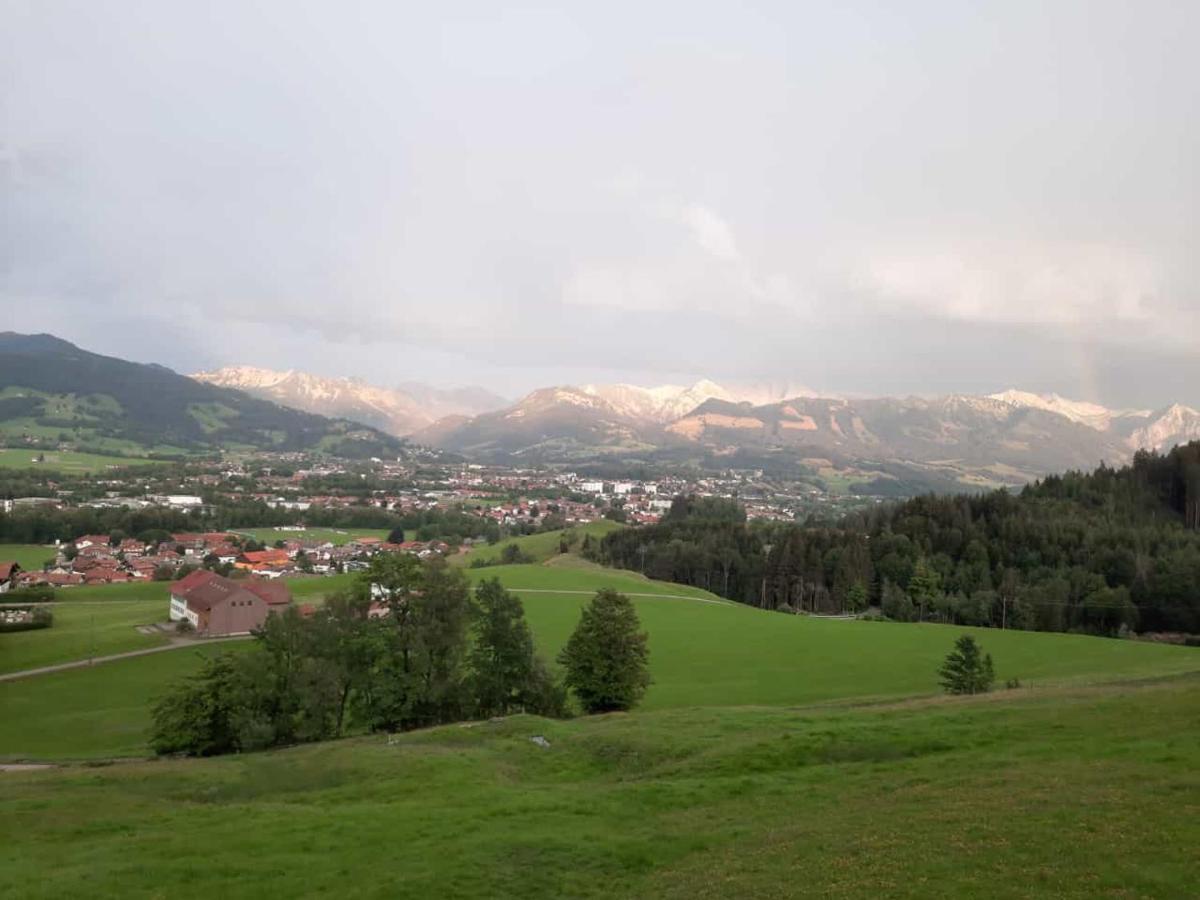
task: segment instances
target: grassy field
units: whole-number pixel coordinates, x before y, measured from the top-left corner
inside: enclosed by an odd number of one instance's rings
[[[484,545],[474,548],[470,552],[451,558],[453,563],[467,565],[476,560],[498,560],[504,548],[509,545],[514,545],[534,561],[541,562],[559,554],[561,538],[564,532],[560,530],[546,532],[507,539],[492,545]],[[600,520],[571,528],[581,542],[586,534],[597,540],[609,532],[625,527],[609,520]],[[573,549],[578,550],[578,543]]]
[[[137,631],[136,626],[164,620],[167,614],[167,602],[151,605],[139,599],[106,603],[58,603],[53,606],[54,622],[51,628],[30,631],[0,634],[0,674],[96,656],[101,656],[161,645],[168,639],[162,635],[147,635]]]
[[[820,619],[769,613],[722,601],[698,589],[651,581],[635,574],[602,569],[525,565],[492,567],[468,572],[474,580],[496,576],[522,596],[540,651],[552,659],[577,622],[580,607],[599,586],[610,586],[632,595],[644,628],[649,632],[653,682],[643,704],[646,709],[756,705],[784,706],[930,694],[937,691],[935,670],[959,633],[972,630],[995,659],[999,679],[1015,677],[1035,686],[1158,676],[1200,670],[1200,655],[1192,648],[1068,635]],[[48,707],[34,702],[46,677],[80,685],[76,692],[64,688],[53,703],[54,713],[69,722],[71,712],[114,720],[101,733],[124,734],[137,729],[124,719],[133,716],[145,728],[149,699],[162,689],[157,656],[0,685],[0,719],[13,727],[0,730],[0,755],[14,759],[46,755],[46,744],[31,744],[27,736],[45,728],[38,719]],[[110,707],[101,688],[110,666],[146,671],[142,705],[129,705],[123,695]],[[131,632],[138,605],[85,603],[75,605],[80,613],[107,622],[110,608],[114,634]],[[50,758],[73,758],[83,755],[120,755],[135,752],[126,744],[106,747],[100,738],[89,737],[86,754],[65,734]],[[326,590],[348,577],[293,582],[293,587]],[[16,646],[39,632],[27,632],[0,638]],[[167,656],[190,654],[185,650],[167,652]]]
[[[296,539],[329,542],[337,546],[343,545],[354,539],[365,537],[385,539],[389,533],[389,529],[353,529],[309,528],[302,530],[268,528],[236,528],[231,530],[236,533],[249,536],[269,546],[280,540]]]
[[[0,760],[15,758],[102,758],[146,755],[151,703],[176,679],[199,670],[203,657],[223,652],[238,652],[249,646],[248,642],[231,641],[167,651],[99,665],[94,668],[70,670],[0,684],[0,720],[6,724],[0,731]]]
[[[378,736],[207,761],[138,763],[105,768],[5,774],[0,802],[5,838],[0,844],[0,895],[27,898],[80,896],[169,897],[352,896],[387,897],[946,897],[1195,897],[1200,891],[1200,682],[1195,676],[1137,685],[1004,692],[986,697],[826,709],[741,707],[650,711],[557,722],[521,717],[471,727],[451,726],[405,736],[393,744]],[[220,835],[220,865],[213,864],[214,844],[195,835]],[[550,741],[547,749],[529,742],[539,733]]]
[[[0,449],[0,468],[31,468],[75,474],[100,472],[113,467],[125,467],[157,464],[154,460],[136,458],[108,456],[70,451],[42,451],[31,449]],[[40,455],[44,455],[44,462],[33,462]]]
[[[56,552],[52,546],[45,546],[33,544],[0,544],[0,561],[16,561],[24,571],[40,571],[46,562],[55,558]]]

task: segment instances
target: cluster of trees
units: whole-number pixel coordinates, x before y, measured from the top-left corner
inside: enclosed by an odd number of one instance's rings
[[[591,555],[603,563],[641,570],[652,576],[704,587],[734,600],[783,612],[852,613],[876,606],[891,619],[937,621],[977,626],[1113,634],[1130,630],[1200,633],[1200,442],[1164,454],[1139,453],[1129,467],[1049,477],[1015,495],[1003,490],[977,495],[925,496],[851,515],[837,525],[746,525],[735,503],[703,498],[679,498],[658,526],[607,535]]]
[[[608,592],[594,597],[561,657],[566,677],[559,680],[537,654],[520,600],[494,579],[482,582],[472,591],[463,573],[440,562],[421,563],[408,556],[378,556],[352,590],[329,598],[325,606],[307,618],[294,608],[268,618],[250,651],[216,657],[197,676],[175,686],[154,706],[152,744],[159,754],[214,755],[331,738],[350,730],[390,732],[523,711],[557,718],[569,714],[568,687],[587,713],[634,706],[647,685],[645,641],[628,598]],[[386,603],[387,615],[371,616],[372,603]]]
[[[239,528],[273,527],[300,524],[294,511],[272,508],[261,502],[232,503],[218,498],[208,498],[215,500],[203,514],[155,507],[141,509],[77,507],[58,508],[41,506],[0,514],[0,543],[51,543],[55,540],[68,541],[83,534],[116,533],[137,536],[150,532],[218,531]],[[455,509],[414,511],[402,514],[377,507],[313,507],[303,513],[302,523],[314,528],[323,527],[346,529],[365,528],[397,529],[417,540],[441,539],[455,545],[468,537],[498,541],[501,536],[500,526],[493,520],[481,518]]]
[[[657,525],[611,532],[598,542],[585,540],[582,551],[585,556],[608,565],[639,571],[652,578],[702,587],[741,602],[756,603],[761,594],[761,579],[766,564],[768,537],[764,528],[748,528],[744,509],[733,500],[686,495],[675,498],[670,509]]]

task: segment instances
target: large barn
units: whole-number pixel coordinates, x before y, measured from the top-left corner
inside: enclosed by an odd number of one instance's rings
[[[197,632],[211,636],[247,633],[261,626],[271,612],[285,610],[292,600],[288,586],[280,581],[267,581],[256,579],[231,580],[206,570],[197,570],[170,585],[170,620],[175,621],[187,620]]]

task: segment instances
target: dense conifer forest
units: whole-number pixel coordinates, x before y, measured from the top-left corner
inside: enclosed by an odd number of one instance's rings
[[[681,496],[659,525],[613,533],[584,550],[602,563],[639,570],[650,576],[703,587],[740,602],[786,612],[841,613],[871,610],[891,619],[937,621],[970,625],[1117,635],[1132,631],[1200,633],[1200,441],[1161,454],[1140,451],[1129,466],[1051,476],[1014,494],[1004,490],[972,495],[922,496],[850,516],[835,525],[748,525],[743,511],[734,501]]]

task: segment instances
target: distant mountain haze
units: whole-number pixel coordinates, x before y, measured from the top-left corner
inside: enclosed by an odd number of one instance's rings
[[[328,416],[345,418],[372,426],[395,436],[402,437],[429,426],[437,420],[449,416],[472,416],[505,406],[510,401],[478,387],[443,389],[412,382],[393,388],[374,386],[357,379],[323,377],[295,370],[279,371],[248,366],[230,366],[212,371],[195,373],[192,377],[201,382],[238,389],[289,407]]]

